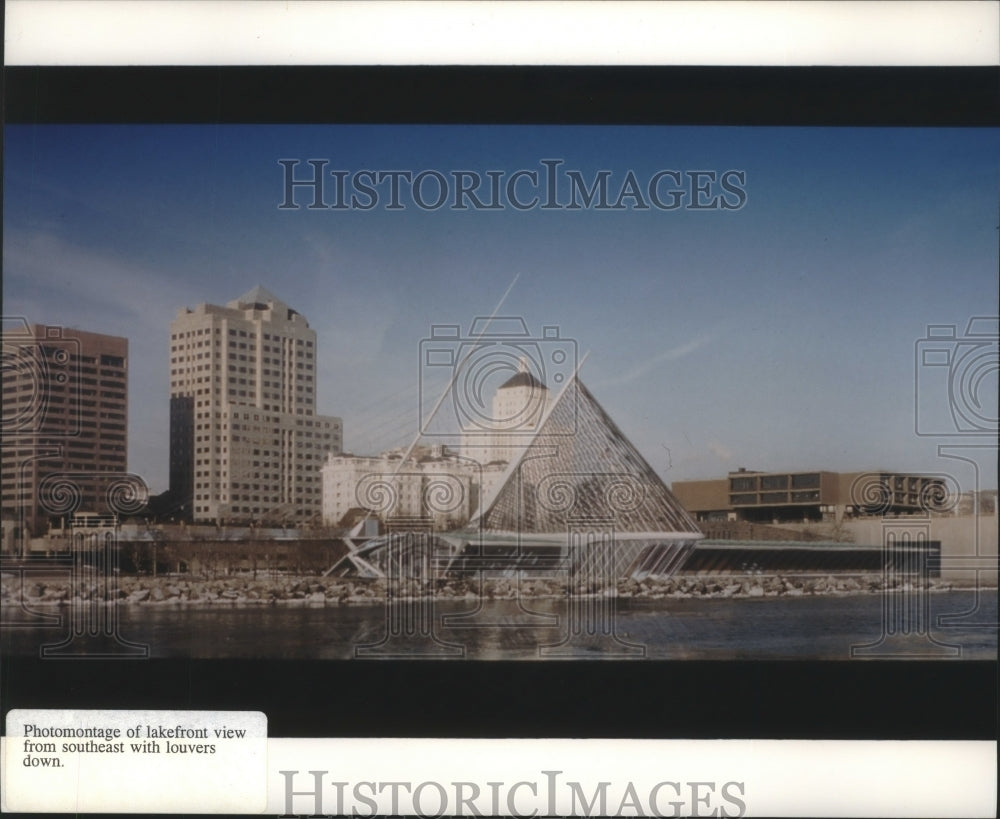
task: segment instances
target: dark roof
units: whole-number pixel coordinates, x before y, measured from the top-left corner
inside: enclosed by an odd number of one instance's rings
[[[534,388],[546,389],[548,388],[528,371],[519,371],[499,387],[499,389],[528,386]]]

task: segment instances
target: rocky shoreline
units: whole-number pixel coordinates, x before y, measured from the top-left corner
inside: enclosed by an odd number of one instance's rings
[[[386,581],[294,576],[259,578],[232,576],[214,579],[183,576],[143,577],[123,576],[111,585],[110,591],[95,585],[81,588],[74,593],[68,580],[24,580],[23,602],[30,606],[60,606],[93,601],[145,606],[294,605],[336,606],[381,604],[387,597]],[[889,590],[902,592],[914,590],[910,583],[886,583],[881,574],[839,576],[684,576],[667,579],[623,580],[617,584],[616,597],[636,601],[696,598],[758,598],[874,594]],[[519,596],[537,599],[566,597],[566,582],[533,578],[520,581],[502,578],[482,581],[482,598],[490,600],[514,599]],[[475,580],[444,580],[427,582],[405,581],[395,595],[402,599],[419,599],[431,596],[441,600],[477,600],[480,595],[480,583]],[[20,597],[19,579],[6,575],[0,584],[0,602],[15,605]],[[933,579],[926,585],[930,591],[947,591],[957,588],[951,583]],[[571,589],[575,595],[586,596],[601,593],[596,587],[580,586]]]

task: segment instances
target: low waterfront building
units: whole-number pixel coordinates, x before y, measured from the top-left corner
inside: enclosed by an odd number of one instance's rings
[[[829,471],[763,472],[740,469],[723,478],[711,480],[677,481],[672,484],[673,492],[686,509],[700,521],[747,521],[757,523],[781,523],[838,522],[848,518],[937,512],[948,507],[947,484],[940,476],[893,472],[884,470],[841,473]]]

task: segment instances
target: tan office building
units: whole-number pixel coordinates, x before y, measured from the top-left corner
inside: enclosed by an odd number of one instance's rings
[[[4,329],[2,337],[2,443],[0,447],[4,544],[10,548],[28,538],[44,534],[51,525],[63,525],[76,513],[110,514],[107,497],[112,474],[119,476],[127,470],[127,394],[128,342],[125,338],[48,325],[20,323]]]
[[[171,425],[170,490],[181,517],[197,522],[291,524],[319,522],[322,510],[321,468],[328,455],[342,450],[342,419],[316,413],[317,336],[303,316],[260,286],[224,306],[202,304],[193,309],[183,308],[171,324],[170,364]]]

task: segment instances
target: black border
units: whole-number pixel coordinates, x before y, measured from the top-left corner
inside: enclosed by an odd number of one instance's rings
[[[997,732],[997,664],[993,662],[478,662],[336,662],[179,660],[65,661],[12,656],[3,658],[0,694],[4,708],[106,708],[257,709],[267,712],[271,737],[395,736],[914,739],[995,739]],[[6,123],[557,123],[893,126],[1000,126],[1000,68],[744,68],[194,67],[108,68],[8,67],[3,75]]]
[[[103,122],[144,123],[166,122],[461,123],[614,123],[625,124],[994,126],[1000,124],[1000,67],[801,67],[309,67],[14,67],[5,71],[6,121],[10,123]]]
[[[997,738],[997,663],[980,661],[726,662],[487,661],[57,660],[18,657],[5,659],[2,688],[4,708],[31,708],[261,710],[268,715],[270,737],[554,737],[711,739],[726,738],[793,739],[925,739],[987,740]]]

